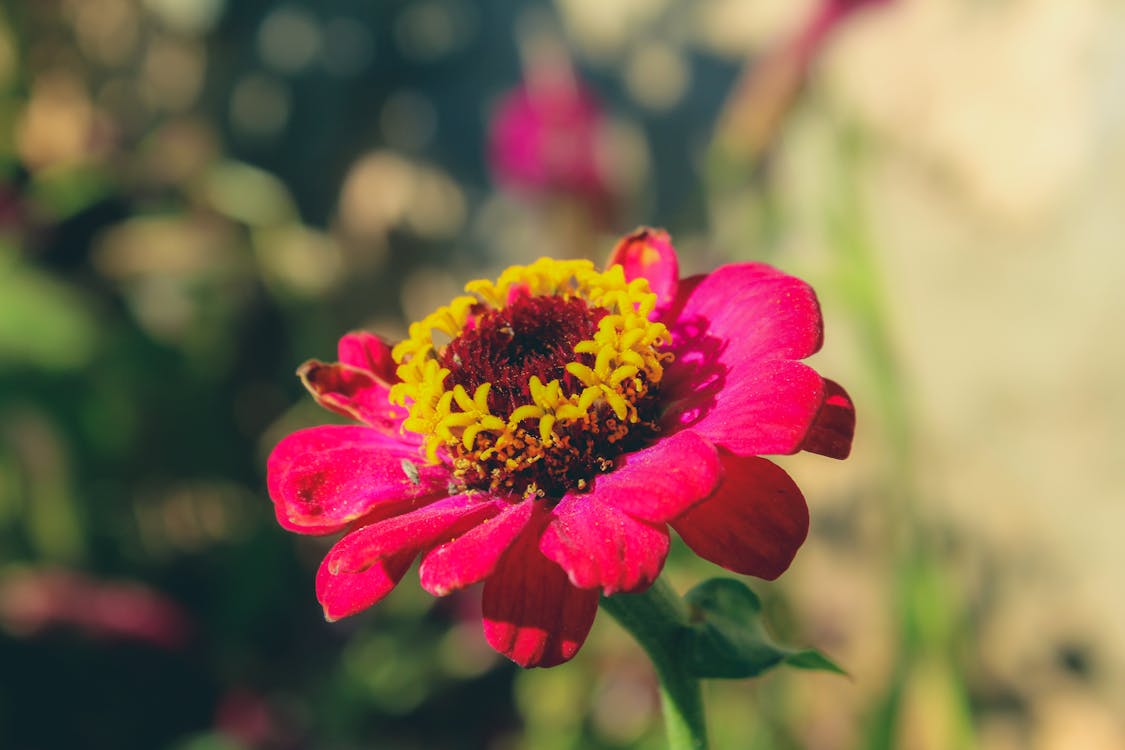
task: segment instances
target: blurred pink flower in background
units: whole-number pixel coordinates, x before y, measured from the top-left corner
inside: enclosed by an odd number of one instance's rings
[[[587,207],[596,221],[604,221],[614,209],[617,198],[606,155],[609,121],[601,104],[593,92],[575,73],[566,59],[552,56],[528,66],[523,82],[503,95],[493,113],[489,126],[487,156],[491,173],[502,188],[513,193],[541,197],[578,197]]]
[[[523,83],[504,95],[490,124],[489,161],[497,180],[507,188],[528,191],[547,191],[600,192],[606,190],[602,167],[597,151],[598,133],[603,124],[602,110],[594,96],[583,84],[566,75],[536,83]]]
[[[138,583],[105,581],[73,570],[40,568],[19,570],[0,576],[0,626],[16,634],[36,635],[54,629],[74,629],[89,637],[111,640],[134,641],[172,650],[185,646],[193,630],[189,616],[181,606],[156,590]]]

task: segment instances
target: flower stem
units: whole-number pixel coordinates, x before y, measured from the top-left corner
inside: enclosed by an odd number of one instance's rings
[[[681,635],[688,622],[688,609],[682,598],[660,577],[647,591],[636,594],[622,594],[601,598],[601,606],[637,640],[653,662],[658,679],[669,750],[707,750],[708,744],[705,719],[699,680],[688,672],[682,662],[679,647]]]

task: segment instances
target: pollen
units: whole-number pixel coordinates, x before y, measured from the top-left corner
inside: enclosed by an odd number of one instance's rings
[[[644,278],[628,281],[619,265],[599,273],[588,260],[558,261],[544,258],[526,266],[509,267],[495,281],[476,280],[466,284],[467,293],[410,326],[408,338],[392,349],[400,382],[392,387],[390,399],[410,412],[402,427],[421,436],[423,454],[429,463],[448,462],[464,487],[519,494],[527,498],[560,497],[568,491],[584,491],[596,474],[610,470],[617,455],[652,438],[656,430],[656,398],[665,365],[671,360],[667,327],[649,319],[657,301]]]

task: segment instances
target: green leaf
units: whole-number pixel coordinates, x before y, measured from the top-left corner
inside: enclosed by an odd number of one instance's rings
[[[849,676],[846,671],[823,654],[815,649],[806,649],[790,652],[784,659],[785,664],[792,667],[805,670],[832,672],[844,676]]]
[[[690,622],[685,634],[683,656],[687,669],[698,678],[745,678],[759,675],[781,664],[803,669],[846,673],[817,650],[794,650],[772,643],[761,620],[761,601],[742,581],[717,577],[701,583],[684,596],[691,611]]]

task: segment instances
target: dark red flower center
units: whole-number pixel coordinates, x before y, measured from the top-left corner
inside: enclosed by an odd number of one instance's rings
[[[576,297],[544,296],[519,296],[500,310],[482,306],[463,333],[437,352],[439,364],[450,371],[445,383],[447,390],[460,385],[470,394],[483,383],[491,383],[487,402],[491,413],[507,417],[518,407],[533,401],[529,385],[533,375],[543,383],[558,380],[566,391],[580,391],[583,385],[565,368],[574,361],[590,367],[594,365],[594,354],[575,352],[575,345],[592,339],[607,309],[589,306],[585,300]],[[650,388],[637,402],[639,421],[630,425],[617,418],[609,404],[594,404],[587,419],[554,428],[561,449],[540,452],[534,461],[512,466],[504,452],[489,455],[487,441],[479,441],[472,451],[459,450],[461,462],[454,460],[464,481],[470,487],[494,490],[500,487],[522,494],[529,489],[541,496],[559,498],[569,489],[585,489],[596,474],[608,470],[617,456],[651,438],[655,430],[655,388]],[[531,433],[536,429],[535,419],[526,419],[523,427]]]
[[[590,366],[593,362],[593,354],[575,354],[574,348],[579,342],[593,338],[598,322],[608,312],[600,307],[591,309],[583,299],[548,296],[533,297],[521,296],[502,309],[484,308],[474,322],[475,326],[465,331],[440,352],[438,361],[451,372],[446,381],[446,389],[460,384],[470,393],[482,383],[491,383],[488,404],[493,414],[508,415],[517,407],[532,401],[529,386],[531,376],[537,376],[543,384],[558,379],[570,390],[576,387],[575,377],[565,371],[566,365],[576,361]]]

